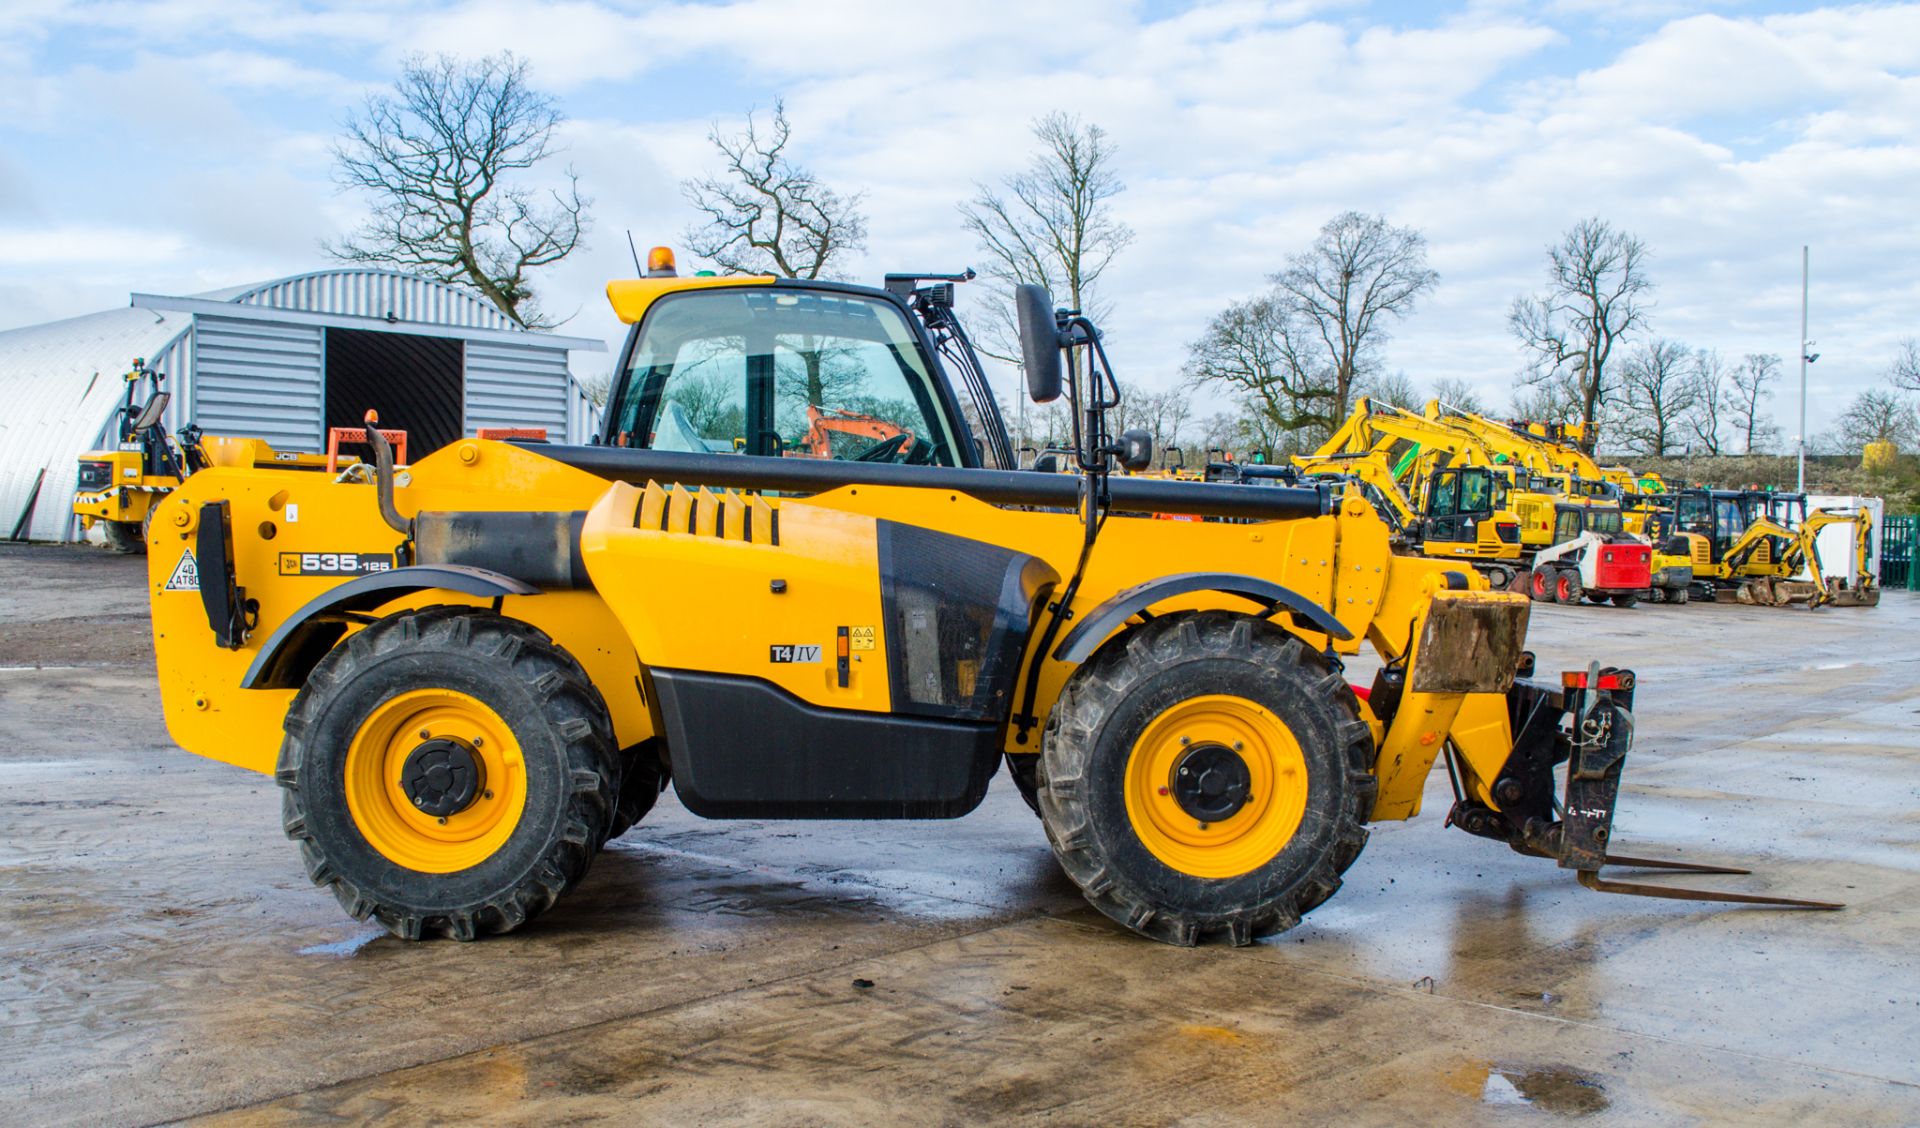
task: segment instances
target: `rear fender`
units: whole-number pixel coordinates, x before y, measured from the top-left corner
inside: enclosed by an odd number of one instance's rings
[[[361,576],[323,592],[285,619],[264,642],[240,684],[246,689],[298,689],[317,662],[336,644],[353,623],[353,615],[362,614],[409,595],[440,589],[473,597],[496,599],[511,595],[526,596],[539,594],[539,589],[510,576],[478,568],[456,565],[414,565]]]

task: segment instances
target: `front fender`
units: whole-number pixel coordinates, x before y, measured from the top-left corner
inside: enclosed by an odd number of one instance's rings
[[[1200,591],[1215,591],[1242,597],[1268,606],[1270,615],[1285,610],[1312,630],[1343,640],[1353,638],[1353,633],[1326,610],[1303,595],[1276,582],[1242,574],[1194,572],[1159,577],[1116,593],[1084,616],[1058,645],[1051,656],[1056,661],[1083,663],[1101,643],[1130,618],[1155,603]]]

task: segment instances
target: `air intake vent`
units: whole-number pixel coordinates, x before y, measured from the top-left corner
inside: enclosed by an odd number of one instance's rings
[[[704,486],[693,490],[678,486],[663,486],[651,479],[640,493],[634,516],[635,529],[705,536],[773,546],[779,545],[778,506],[759,494],[742,494],[731,489],[716,493]]]

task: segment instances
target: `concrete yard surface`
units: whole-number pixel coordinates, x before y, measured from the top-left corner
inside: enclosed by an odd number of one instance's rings
[[[579,889],[521,932],[473,943],[404,943],[352,919],[307,880],[282,828],[274,781],[177,750],[161,721],[145,614],[144,561],[91,550],[6,546],[0,561],[0,1124],[424,1122],[1261,1124],[1270,1123],[1917,1124],[1920,1104],[1920,597],[1890,592],[1878,609],[1536,606],[1530,640],[1544,673],[1599,660],[1638,671],[1637,731],[1612,844],[1618,851],[1751,867],[1754,875],[1644,879],[1847,901],[1841,913],[1795,912],[1594,894],[1553,865],[1441,826],[1450,798],[1444,770],[1430,778],[1422,816],[1379,826],[1340,892],[1295,930],[1245,949],[1164,947],[1128,934],[1089,909],[1056,868],[1038,824],[1003,773],[978,812],[951,822],[703,822],[671,798],[602,854]]]

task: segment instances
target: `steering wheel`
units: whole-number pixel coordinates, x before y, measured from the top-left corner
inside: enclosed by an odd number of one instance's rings
[[[900,449],[914,437],[910,433],[902,432],[876,443],[852,457],[849,461],[868,462],[891,462]]]

